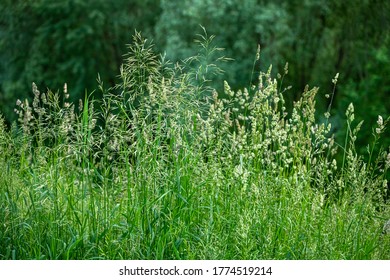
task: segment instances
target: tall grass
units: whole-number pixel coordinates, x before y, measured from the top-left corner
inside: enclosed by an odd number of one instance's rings
[[[151,45],[136,32],[120,74],[120,81],[115,88],[107,89],[99,82],[102,100],[93,100],[93,94],[86,94],[77,109],[67,101],[67,88],[61,93],[41,92],[33,85],[34,101],[17,101],[18,124],[9,129],[0,120],[0,259],[390,259],[390,237],[381,234],[383,224],[390,216],[386,178],[390,162],[389,151],[383,150],[380,155],[365,163],[353,146],[361,124],[355,125],[353,105],[348,108],[346,118],[348,130],[345,143],[335,143],[329,122],[319,123],[315,116],[315,97],[318,88],[306,88],[290,113],[285,107],[280,79],[272,78],[271,71],[259,74],[257,82],[247,89],[233,91],[225,81],[224,91],[219,93],[210,86],[209,77],[222,74],[216,63],[224,57],[213,57],[220,50],[212,46],[212,38],[204,34],[199,55],[172,66],[154,53]],[[374,145],[385,130],[385,121],[380,117],[374,132]],[[336,162],[337,152],[342,154],[342,162]]]

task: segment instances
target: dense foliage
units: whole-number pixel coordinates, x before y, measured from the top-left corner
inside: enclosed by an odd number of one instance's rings
[[[249,86],[253,68],[253,64],[256,48],[260,43],[263,55],[261,68],[264,72],[272,61],[274,73],[281,72],[287,61],[290,65],[289,74],[285,78],[283,85],[291,85],[293,89],[286,97],[286,105],[289,111],[306,84],[319,86],[317,118],[322,118],[330,102],[323,97],[332,91],[331,77],[340,72],[339,84],[332,105],[335,113],[332,120],[338,141],[344,140],[343,113],[351,101],[355,104],[356,118],[365,120],[357,148],[364,153],[378,114],[388,117],[390,110],[389,93],[390,89],[389,66],[390,1],[352,1],[324,0],[306,1],[230,0],[220,1],[198,0],[171,1],[161,0],[126,0],[104,1],[77,0],[59,1],[50,0],[28,1],[3,0],[0,5],[0,108],[9,122],[15,120],[14,100],[28,98],[31,83],[35,81],[40,88],[61,89],[65,82],[74,101],[95,89],[97,73],[106,85],[114,86],[123,59],[122,54],[135,28],[154,40],[159,51],[172,61],[184,59],[193,53],[194,30],[201,32],[200,24],[211,34],[216,34],[216,45],[225,48],[225,56],[234,59],[221,67],[226,71],[225,76],[213,77],[214,87],[221,89],[223,79],[229,80],[232,88],[237,89]],[[390,137],[385,137],[386,145],[390,144]]]
[[[0,93],[0,108],[8,120],[13,120],[17,117],[13,112],[15,98],[23,99],[28,96],[32,82],[36,82],[39,87],[59,90],[66,82],[74,102],[84,95],[85,90],[91,91],[96,88],[96,80],[98,73],[104,82],[113,86],[123,60],[122,55],[129,40],[130,35],[135,28],[143,30],[144,34],[150,34],[155,21],[155,14],[160,9],[156,8],[146,8],[155,1],[136,1],[118,0],[114,1],[92,0],[55,1],[51,0],[24,1],[5,0],[0,3],[1,16],[0,14]]]

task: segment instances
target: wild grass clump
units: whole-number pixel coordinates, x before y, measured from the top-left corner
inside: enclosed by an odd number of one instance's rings
[[[386,178],[390,164],[390,150],[382,150],[367,162],[356,152],[354,144],[361,124],[355,124],[353,104],[349,106],[346,114],[347,129],[345,143],[335,143],[327,111],[324,124],[317,121],[315,113],[315,99],[318,89],[307,87],[289,112],[286,107],[281,82],[288,71],[287,64],[284,75],[273,79],[271,68],[265,73],[259,73],[257,82],[246,89],[235,91],[225,81],[223,93],[211,88],[210,77],[222,74],[217,62],[226,59],[217,55],[220,50],[212,46],[212,38],[204,34],[199,54],[173,66],[154,53],[151,45],[136,32],[120,73],[120,81],[115,88],[107,89],[99,82],[102,100],[94,100],[93,93],[87,94],[78,106],[69,103],[66,84],[62,93],[41,93],[33,83],[34,98],[31,105],[28,101],[17,101],[18,124],[8,130],[0,118],[0,189],[0,259],[389,259],[390,238],[381,234],[384,222],[390,217]],[[385,131],[386,122],[380,115],[374,132],[374,146]]]

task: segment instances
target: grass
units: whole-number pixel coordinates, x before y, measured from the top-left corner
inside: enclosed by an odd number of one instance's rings
[[[120,81],[115,88],[107,89],[99,82],[102,100],[93,100],[93,94],[86,94],[78,109],[69,103],[66,85],[63,93],[41,92],[33,85],[34,99],[31,106],[28,101],[17,101],[19,121],[8,130],[1,118],[0,125],[0,251],[0,259],[390,259],[390,237],[381,233],[383,225],[390,215],[386,178],[390,164],[389,152],[383,150],[366,162],[355,151],[354,144],[361,124],[354,125],[353,104],[346,112],[347,130],[345,143],[335,143],[329,122],[319,123],[315,116],[315,102],[316,88],[305,90],[290,112],[285,108],[281,80],[271,77],[271,67],[267,73],[260,73],[257,82],[247,90],[233,91],[225,81],[223,93],[218,93],[209,85],[210,76],[222,74],[216,63],[224,58],[213,58],[220,49],[212,48],[212,38],[205,36],[199,55],[172,66],[154,53],[150,44],[136,32],[120,74]],[[387,123],[380,117],[374,133],[373,145],[377,145]],[[342,162],[335,161],[341,154]]]

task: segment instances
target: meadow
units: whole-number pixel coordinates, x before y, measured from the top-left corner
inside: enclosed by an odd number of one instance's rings
[[[388,183],[390,152],[387,147],[379,148],[388,120],[379,115],[376,126],[372,128],[372,143],[368,148],[366,157],[356,152],[355,145],[362,124],[354,121],[354,107],[351,103],[345,113],[346,130],[344,143],[337,143],[332,135],[331,108],[334,91],[328,95],[329,109],[322,118],[316,117],[315,100],[318,88],[306,88],[289,111],[286,107],[284,96],[290,92],[283,84],[283,77],[289,73],[287,63],[283,74],[273,75],[271,65],[268,71],[257,73],[254,66],[252,81],[246,89],[234,91],[226,81],[220,91],[211,86],[212,79],[222,74],[217,62],[226,60],[212,44],[213,37],[200,36],[198,54],[173,65],[154,52],[151,44],[136,33],[120,72],[118,85],[108,89],[98,80],[98,91],[102,98],[94,98],[96,92],[88,93],[77,105],[69,102],[67,84],[62,92],[42,92],[33,84],[33,100],[17,100],[15,110],[20,120],[9,128],[0,119],[0,259],[346,259],[390,259],[390,236],[381,234],[384,223],[390,218]],[[260,59],[260,47],[254,58],[254,63]],[[336,88],[337,74],[332,81]]]

